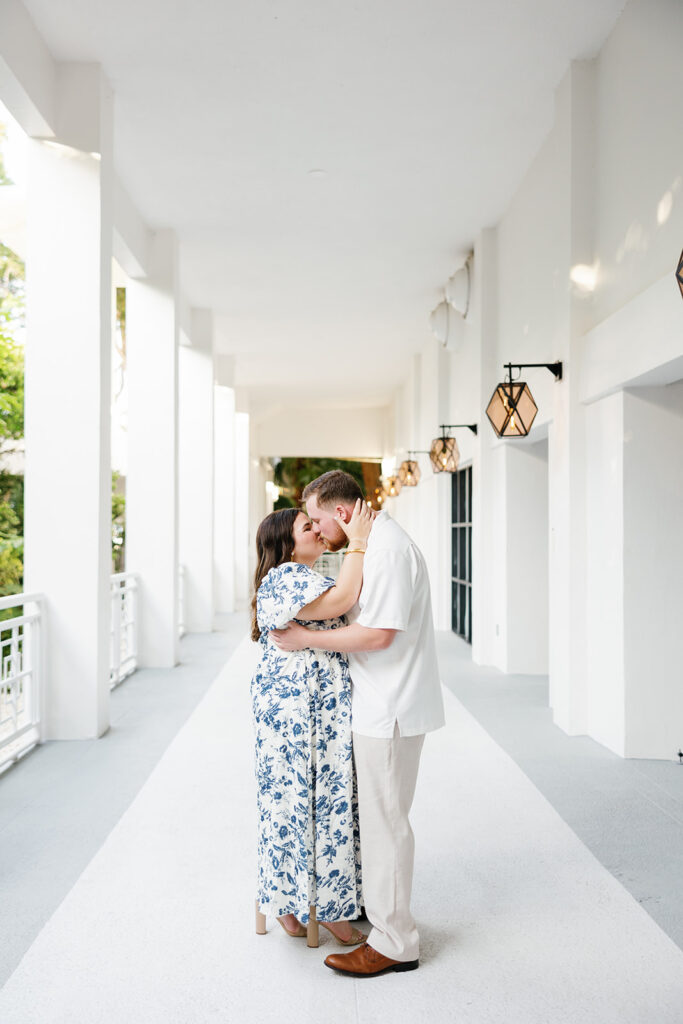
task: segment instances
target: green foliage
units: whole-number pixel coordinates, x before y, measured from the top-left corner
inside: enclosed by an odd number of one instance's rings
[[[2,332],[2,322],[0,318],[0,442],[22,439],[24,431],[24,356],[23,349],[14,343],[12,339]],[[2,448],[7,451],[9,446],[5,443]]]
[[[111,534],[112,562],[113,572],[124,572],[125,550],[125,507],[126,503],[125,494],[121,491],[120,474],[116,471],[112,471],[111,518],[112,525]]]
[[[6,322],[12,323],[17,322],[23,324],[25,308],[25,265],[23,260],[9,248],[0,242],[0,310]]]
[[[23,477],[0,472],[0,598],[21,591],[23,583]],[[0,612],[0,620],[8,619],[17,613],[16,609],[6,609]]]
[[[279,460],[274,467],[274,483],[286,491],[275,503],[274,508],[297,507],[301,504],[302,493],[307,484],[324,473],[333,470],[343,470],[355,478],[364,492],[365,486],[362,463],[349,460],[338,460],[326,458],[295,458],[287,457]]]
[[[5,245],[0,244],[0,447],[3,452],[11,452],[16,446],[10,442],[21,440],[24,433],[24,350],[11,338],[10,331],[14,325],[23,323],[25,299],[25,269],[23,261]],[[23,478],[0,471],[0,596],[21,592],[23,583]],[[4,167],[0,158],[0,184],[7,184]],[[5,619],[13,614],[12,609],[0,613],[0,618]],[[2,137],[2,126],[0,126],[0,142]]]

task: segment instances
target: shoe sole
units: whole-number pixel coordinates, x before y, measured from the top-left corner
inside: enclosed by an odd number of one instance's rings
[[[390,972],[398,973],[415,970],[419,967],[419,959],[414,961],[399,962],[374,972],[359,972],[342,969],[326,963],[325,966],[342,974],[361,978],[370,977],[375,977]]]

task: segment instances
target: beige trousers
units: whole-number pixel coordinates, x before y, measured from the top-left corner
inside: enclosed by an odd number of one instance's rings
[[[414,856],[414,839],[409,820],[409,815],[414,795],[424,735],[400,737],[397,724],[392,739],[369,737],[353,732],[353,747],[357,775],[364,903],[367,917],[372,926],[368,941],[371,947],[393,960],[408,961],[417,959],[419,954],[419,936],[410,909]]]

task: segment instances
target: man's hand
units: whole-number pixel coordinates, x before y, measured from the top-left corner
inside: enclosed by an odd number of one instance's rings
[[[270,631],[270,635],[276,645],[280,650],[289,652],[294,651],[299,651],[313,646],[311,634],[312,631],[298,623],[294,622],[290,622],[286,628]]]

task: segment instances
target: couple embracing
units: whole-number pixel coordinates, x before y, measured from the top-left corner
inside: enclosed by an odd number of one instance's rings
[[[436,656],[428,576],[422,553],[386,511],[372,515],[353,476],[333,470],[312,481],[303,492],[307,512],[284,508],[268,515],[258,528],[252,637],[261,644],[261,656],[251,686],[255,730],[258,832],[257,931],[265,932],[265,914],[271,912],[290,937],[306,937],[316,947],[319,923],[353,951],[329,955],[324,964],[342,973],[364,976],[418,968],[419,938],[410,905],[415,844],[409,818],[425,734],[444,725],[444,715]],[[312,565],[326,549],[336,551],[347,548],[338,581],[317,574]],[[364,908],[371,930],[368,936],[353,926]]]

